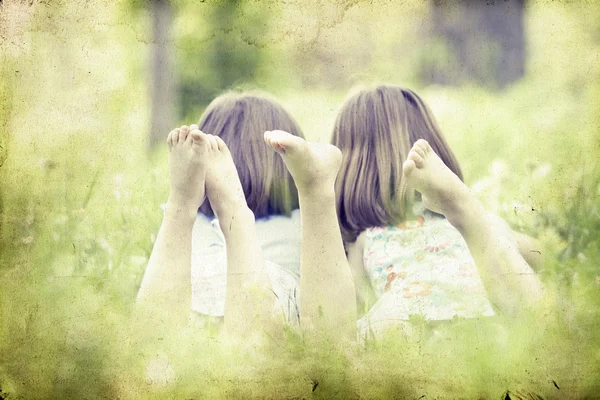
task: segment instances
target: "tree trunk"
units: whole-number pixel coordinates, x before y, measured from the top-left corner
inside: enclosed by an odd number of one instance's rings
[[[153,37],[151,45],[151,75],[150,84],[151,106],[150,148],[159,143],[165,141],[168,133],[176,123],[175,102],[175,72],[173,67],[174,53],[174,46],[170,37],[172,22],[172,10],[168,0],[151,0],[152,30]]]
[[[524,74],[525,58],[524,29],[523,17],[525,0],[482,0],[478,1],[462,0],[433,0],[431,10],[432,31],[433,49],[444,56],[432,56],[424,65],[425,79],[433,83],[457,85],[468,81],[473,81],[485,86],[502,87],[521,78]],[[443,47],[438,47],[441,41]]]

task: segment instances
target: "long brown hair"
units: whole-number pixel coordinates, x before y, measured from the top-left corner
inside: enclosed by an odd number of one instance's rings
[[[462,180],[462,174],[459,164],[444,138],[431,111],[419,96],[411,90],[393,85],[380,85],[370,89],[363,89],[347,98],[338,114],[334,128],[332,142],[343,152],[343,161],[336,183],[337,204],[339,220],[343,238],[346,243],[354,242],[359,234],[366,228],[395,224],[404,218],[408,200],[408,194],[402,191],[402,166],[413,144],[420,138],[427,140],[435,152],[450,169]]]
[[[283,130],[300,137],[304,137],[297,123],[285,109],[267,95],[259,92],[228,92],[213,100],[206,109],[199,123],[199,129],[204,132],[218,136],[226,143],[232,155],[245,195],[248,206],[254,213],[256,218],[280,214],[288,215],[293,210],[298,208],[298,194],[293,180],[281,158],[265,144],[263,137],[265,131],[276,130]],[[198,210],[209,217],[214,214],[207,199]]]

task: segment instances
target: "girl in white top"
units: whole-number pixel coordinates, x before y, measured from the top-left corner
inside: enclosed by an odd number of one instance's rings
[[[282,310],[290,323],[300,318],[303,327],[317,328],[331,325],[351,332],[356,309],[336,303],[336,299],[347,298],[354,288],[344,252],[335,209],[334,183],[342,156],[334,146],[307,143],[294,120],[281,106],[263,94],[227,93],[212,101],[198,124],[174,129],[168,136],[170,181],[170,193],[163,220],[138,296],[138,303],[148,302],[165,312],[185,320],[190,309],[206,315],[224,316],[225,330],[241,335],[277,322],[272,310]],[[343,275],[338,295],[332,301],[330,288],[322,285],[319,273]],[[299,291],[303,292],[303,302],[298,304]],[[301,219],[297,210],[299,204],[303,210]]]
[[[298,285],[300,274],[300,215],[298,209],[291,211],[290,216],[276,215],[255,219],[256,235],[260,244],[272,287],[278,299],[278,304],[282,309],[289,323],[293,325],[297,324],[299,315],[298,306],[299,302]],[[191,279],[192,287],[191,310],[203,316],[209,316],[222,318],[225,312],[225,304],[227,276],[226,243],[218,219],[198,213],[192,232],[192,262]],[[212,322],[212,319],[196,318],[201,322]]]

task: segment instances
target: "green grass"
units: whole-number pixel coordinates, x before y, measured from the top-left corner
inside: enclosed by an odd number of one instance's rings
[[[148,102],[143,72],[146,47],[138,24],[117,24],[119,13],[108,6],[96,16],[80,20],[77,6],[59,23],[48,25],[43,12],[32,19],[34,28],[16,39],[23,47],[2,47],[0,94],[0,143],[8,154],[0,169],[0,389],[4,398],[462,398],[500,398],[505,393],[535,393],[545,398],[595,398],[600,391],[597,376],[600,369],[600,270],[600,167],[596,159],[600,145],[600,89],[597,56],[600,46],[592,7],[584,14],[576,6],[532,4],[528,24],[531,55],[526,78],[500,93],[473,86],[460,88],[417,88],[432,108],[464,168],[466,178],[484,204],[516,228],[541,239],[545,261],[541,274],[548,289],[548,314],[520,320],[469,321],[427,329],[416,323],[417,335],[409,340],[393,332],[380,341],[337,350],[326,342],[306,345],[295,335],[259,345],[222,343],[195,327],[179,331],[169,327],[169,321],[153,322],[133,313],[133,303],[161,218],[159,207],[168,192],[165,147],[147,154]],[[271,83],[272,89],[305,129],[308,139],[328,141],[337,107],[346,93],[318,88],[297,89]],[[377,68],[390,70],[383,61]]]

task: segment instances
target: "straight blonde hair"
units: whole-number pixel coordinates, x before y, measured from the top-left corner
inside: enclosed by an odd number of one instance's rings
[[[218,136],[226,143],[232,155],[244,192],[248,206],[254,213],[256,218],[279,214],[289,215],[291,211],[299,207],[297,191],[293,180],[281,158],[265,144],[263,136],[265,131],[276,130],[283,130],[296,136],[303,137],[301,130],[291,115],[280,105],[266,94],[259,92],[228,92],[213,100],[206,109],[198,124],[201,131]],[[215,215],[207,199],[198,210],[204,214],[210,216]]]
[[[373,88],[362,89],[345,100],[335,122],[332,143],[342,151],[343,157],[342,164],[336,183],[337,207],[340,226],[345,243],[354,242],[359,234],[367,228],[393,225],[403,220],[410,197],[403,186],[402,177],[402,166],[413,144],[419,139],[426,139],[436,153],[448,167],[462,180],[463,176],[459,164],[444,138],[431,111],[420,97],[414,92],[408,89],[392,85],[380,85]]]

